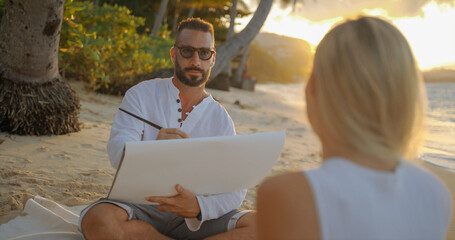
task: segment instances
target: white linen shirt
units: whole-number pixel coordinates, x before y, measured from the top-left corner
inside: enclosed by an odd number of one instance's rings
[[[179,91],[174,85],[171,78],[155,79],[141,82],[127,91],[121,104],[121,108],[156,124],[164,128],[178,128],[187,133],[191,138],[235,135],[235,130],[232,120],[224,108],[219,104],[210,96],[207,97],[200,103],[193,108],[184,121],[180,121],[182,108],[179,96]],[[126,142],[134,142],[144,140],[156,140],[159,130],[123,112],[118,111],[114,119],[109,140],[107,146],[107,150],[111,164],[115,168],[117,168]],[[192,231],[197,231],[204,221],[219,218],[230,211],[239,207],[243,200],[246,194],[246,189],[234,192],[212,195],[196,195],[200,207],[202,219],[200,221],[195,218],[186,218],[185,221],[188,227]]]

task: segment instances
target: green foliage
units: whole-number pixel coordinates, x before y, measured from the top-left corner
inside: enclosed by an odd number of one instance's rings
[[[167,29],[171,31],[176,28],[173,24],[187,18],[191,9],[194,8],[194,13],[193,17],[198,17],[207,21],[213,24],[215,31],[216,44],[219,44],[225,41],[227,35],[230,17],[230,11],[232,4],[232,0],[169,0],[168,2],[165,20]],[[139,32],[147,32],[147,28],[152,30],[156,15],[160,6],[161,0],[100,0],[100,3],[107,3],[112,5],[116,4],[127,7],[131,10],[133,15],[145,18],[145,25],[139,28]],[[251,14],[244,0],[239,0],[237,7],[237,18],[245,17]],[[177,18],[175,22],[173,18]]]
[[[207,21],[213,24],[215,32],[216,44],[219,45],[226,41],[228,31],[230,22],[230,13],[232,5],[232,0],[194,0],[192,1],[180,1],[180,8],[179,21],[187,18],[190,8],[194,6],[195,10],[194,17],[198,17]],[[245,17],[251,14],[244,0],[239,0],[237,4],[237,13],[236,17],[241,18]],[[179,9],[175,7],[170,11],[175,11]]]
[[[78,77],[89,81],[89,87],[95,90],[103,89],[110,93],[115,93],[108,89],[115,89],[115,85],[122,85],[134,76],[172,67],[172,63],[169,56],[169,51],[173,44],[173,39],[169,37],[169,32],[161,31],[158,36],[150,37],[145,34],[138,34],[136,29],[144,24],[145,20],[140,17],[132,16],[130,11],[125,7],[105,5],[94,8],[92,2],[68,0],[65,4],[64,19],[62,26],[59,57],[60,65],[66,74]]]

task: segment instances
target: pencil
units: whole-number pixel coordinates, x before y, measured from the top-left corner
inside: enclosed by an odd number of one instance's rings
[[[162,127],[149,121],[142,118],[136,115],[121,108],[118,109],[140,120],[154,127],[159,130],[162,128]]]

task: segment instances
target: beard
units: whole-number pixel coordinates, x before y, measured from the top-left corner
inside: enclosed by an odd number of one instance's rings
[[[192,87],[197,87],[201,86],[207,82],[209,78],[211,70],[211,68],[210,68],[206,71],[205,72],[202,68],[194,67],[188,67],[184,69],[181,68],[179,63],[177,59],[175,61],[175,72],[178,80],[185,85]],[[185,74],[186,71],[198,71],[202,73],[202,75],[199,79],[197,76],[191,75],[188,78]]]

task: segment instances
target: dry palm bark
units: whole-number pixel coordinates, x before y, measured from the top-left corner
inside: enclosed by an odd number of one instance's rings
[[[209,78],[208,86],[214,88],[224,90],[229,90],[229,83],[217,83],[217,81],[223,81],[223,78],[216,78],[222,71],[232,60],[236,56],[252,41],[259,32],[263,25],[271,9],[274,0],[261,0],[252,18],[244,29],[239,33],[235,35],[220,46],[216,48],[217,53],[216,58],[216,62],[214,66],[211,71],[210,80]]]
[[[0,27],[0,130],[14,134],[25,135],[39,135],[62,134],[79,131],[78,115],[80,106],[78,97],[65,80],[60,75],[58,69],[58,50],[63,13],[64,0],[7,0],[6,9]]]

